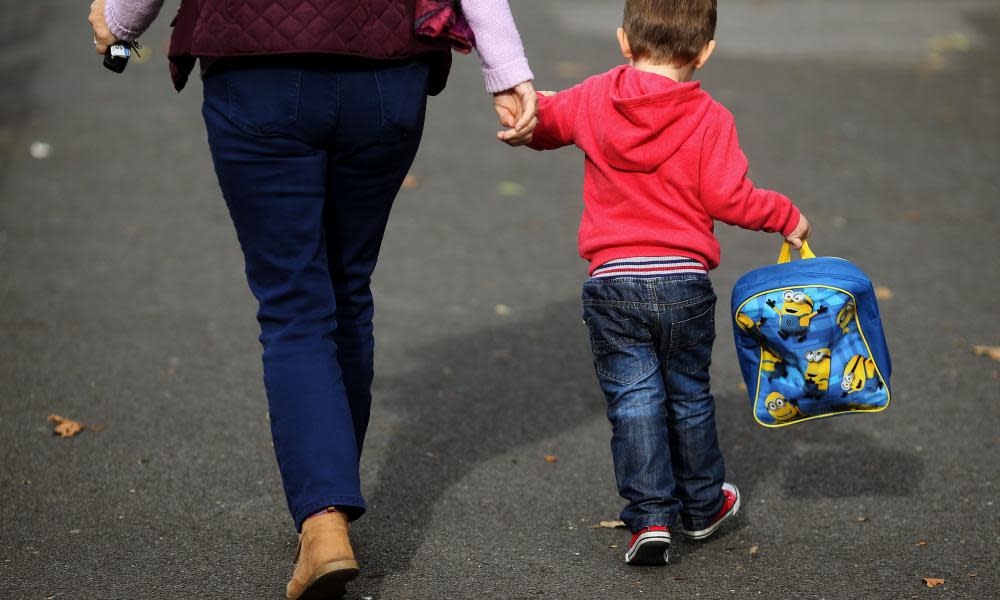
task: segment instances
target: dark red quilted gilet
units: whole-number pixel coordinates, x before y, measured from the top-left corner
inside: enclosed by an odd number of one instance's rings
[[[275,54],[330,53],[381,59],[403,58],[429,53],[448,54],[447,42],[439,43],[418,39],[413,32],[415,0],[182,0],[174,25],[170,46],[171,73],[176,90],[182,89],[197,57],[220,57]]]

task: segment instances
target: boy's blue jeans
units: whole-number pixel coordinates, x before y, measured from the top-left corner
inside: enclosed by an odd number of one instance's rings
[[[608,402],[608,417],[612,426],[612,451],[619,494],[629,502],[620,516],[632,532],[651,526],[672,526],[678,516],[689,531],[705,528],[721,508],[725,465],[718,443],[709,373],[715,331],[714,314],[716,299],[708,275],[681,274],[651,277],[590,278],[583,286],[584,317],[589,330],[597,375]]]
[[[360,486],[359,461],[370,413],[374,347],[371,281],[392,202],[415,156],[423,129],[429,66],[419,60],[390,63],[327,56],[246,58],[212,66],[205,77],[203,110],[214,167],[244,254],[248,284],[258,301],[264,374],[274,446],[288,504],[298,529],[308,515],[335,505],[355,519],[366,509]]]

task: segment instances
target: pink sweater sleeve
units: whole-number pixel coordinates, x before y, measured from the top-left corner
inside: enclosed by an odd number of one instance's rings
[[[132,41],[138,38],[151,24],[159,13],[164,0],[106,0],[105,9],[105,17],[109,30],[119,39],[125,41]]]
[[[507,0],[461,0],[463,13],[475,35],[477,49],[483,65],[483,72],[488,92],[494,93],[512,88],[517,84],[534,79],[524,54],[522,43],[514,22]]]

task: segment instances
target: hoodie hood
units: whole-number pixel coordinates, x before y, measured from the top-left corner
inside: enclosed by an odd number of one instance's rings
[[[695,131],[705,118],[712,103],[711,97],[701,89],[699,81],[679,83],[667,77],[625,66],[615,76],[611,89],[612,109],[607,116],[608,121],[604,124],[601,148],[603,155],[611,166],[622,171],[651,172],[673,156]]]

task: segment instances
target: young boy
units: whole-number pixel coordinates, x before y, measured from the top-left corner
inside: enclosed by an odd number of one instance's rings
[[[732,115],[690,79],[694,71],[704,66],[715,48],[716,0],[625,0],[624,25],[616,31],[627,65],[590,78],[567,91],[540,98],[539,123],[528,146],[541,150],[574,144],[585,152],[584,208],[579,233],[579,253],[590,262],[591,277],[584,283],[582,299],[599,381],[607,399],[618,492],[628,503],[620,516],[633,534],[625,559],[632,565],[661,565],[667,562],[672,529],[694,539],[706,539],[741,507],[737,486],[724,482],[725,466],[718,443],[709,375],[716,299],[707,271],[718,266],[721,251],[713,232],[713,220],[749,229],[780,233],[797,248],[809,233],[808,221],[784,195],[755,187],[747,177],[748,163],[738,144]]]

